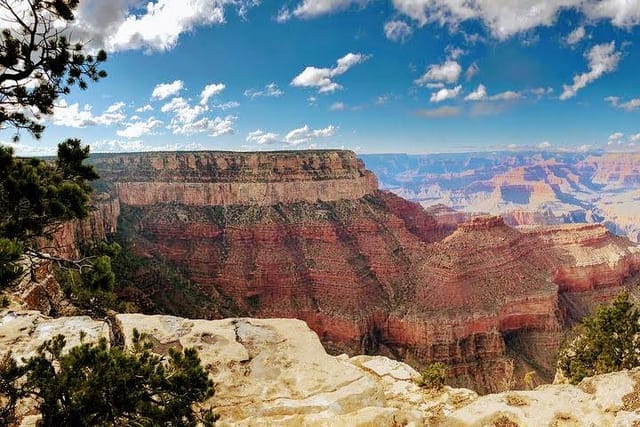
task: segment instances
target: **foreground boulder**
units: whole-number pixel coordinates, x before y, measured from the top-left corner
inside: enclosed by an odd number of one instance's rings
[[[578,385],[543,385],[531,391],[512,391],[481,396],[470,390],[445,387],[441,391],[425,390],[417,385],[418,372],[406,364],[379,356],[334,357],[325,352],[316,334],[302,321],[286,319],[256,319],[192,320],[169,316],[150,316],[135,314],[118,314],[111,323],[97,321],[84,317],[48,318],[36,312],[0,312],[0,357],[10,350],[17,359],[32,355],[44,340],[63,333],[71,346],[79,343],[81,330],[86,333],[85,342],[108,336],[112,345],[130,345],[134,328],[150,335],[156,353],[165,354],[169,348],[195,347],[216,385],[216,393],[208,402],[221,416],[218,426],[389,426],[407,425],[460,426],[531,426],[564,425],[625,426],[640,422],[640,370],[625,371],[586,379]],[[21,405],[24,426],[37,420],[32,407]]]

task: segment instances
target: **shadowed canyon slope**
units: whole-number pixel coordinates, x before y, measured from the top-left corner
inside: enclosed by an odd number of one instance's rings
[[[381,187],[393,191],[402,197],[421,203],[425,207],[438,204],[469,213],[502,214],[510,225],[575,223],[579,222],[602,223],[612,232],[629,237],[632,241],[640,241],[640,153],[487,152],[483,153],[461,153],[420,155],[388,154],[362,156],[368,168],[375,172],[381,182]]]
[[[262,153],[156,153],[96,156],[93,160],[120,206],[120,229],[139,255],[159,258],[181,269],[210,298],[232,300],[239,314],[260,317],[293,317],[305,320],[330,350],[387,354],[420,365],[437,359],[451,364],[454,383],[477,386],[482,391],[498,389],[497,382],[513,369],[510,358],[517,355],[519,362],[548,376],[552,374],[552,358],[566,322],[587,312],[594,302],[607,297],[640,268],[640,250],[626,239],[613,236],[601,225],[566,225],[516,230],[507,226],[499,216],[478,218],[460,225],[456,215],[445,210],[432,215],[418,205],[378,189],[375,177],[351,151],[305,151]],[[220,317],[213,310],[208,317]]]

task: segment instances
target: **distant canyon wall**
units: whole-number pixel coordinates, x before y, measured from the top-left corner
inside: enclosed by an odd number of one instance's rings
[[[383,187],[426,207],[439,204],[457,210],[475,214],[485,213],[503,215],[508,225],[552,225],[564,223],[597,223],[605,225],[610,232],[627,237],[636,242],[640,240],[640,206],[637,195],[640,190],[640,153],[605,153],[525,152],[504,151],[504,152],[433,154],[421,155],[387,154],[362,156],[368,168],[375,172]]]

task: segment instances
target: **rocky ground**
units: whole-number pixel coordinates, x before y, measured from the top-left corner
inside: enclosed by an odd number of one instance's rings
[[[58,334],[65,335],[69,346],[79,344],[81,331],[86,334],[85,341],[97,341],[101,336],[110,339],[113,345],[118,345],[113,336],[124,338],[124,345],[130,345],[133,328],[151,335],[155,353],[164,354],[170,348],[196,347],[215,384],[216,394],[206,404],[220,414],[219,426],[543,426],[630,426],[640,424],[640,369],[587,378],[576,386],[562,384],[544,385],[528,391],[516,390],[481,396],[469,389],[445,387],[439,391],[423,389],[417,385],[418,373],[408,365],[382,356],[330,356],[324,350],[316,334],[302,321],[287,319],[259,319],[241,318],[210,321],[134,314],[117,314],[112,321],[93,320],[87,317],[67,317],[52,319],[34,311],[4,311],[0,312],[0,357],[10,349],[16,358],[32,356],[38,345]],[[39,416],[28,401],[20,406],[21,426],[34,426]]]

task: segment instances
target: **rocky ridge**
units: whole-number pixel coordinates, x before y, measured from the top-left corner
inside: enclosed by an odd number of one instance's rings
[[[169,348],[193,347],[198,350],[203,364],[215,382],[216,394],[204,405],[214,408],[221,417],[217,425],[226,426],[437,426],[554,426],[563,425],[630,426],[640,422],[640,373],[638,369],[584,379],[579,385],[544,385],[528,391],[510,391],[482,396],[470,390],[445,387],[439,391],[421,389],[416,382],[419,374],[408,365],[382,356],[330,356],[324,350],[317,336],[301,321],[289,319],[258,319],[242,318],[206,321],[163,316],[147,316],[136,314],[119,314],[111,324],[82,317],[52,319],[35,312],[5,311],[0,312],[0,357],[10,348],[17,360],[32,355],[42,342],[58,334],[65,335],[69,347],[79,343],[81,331],[85,333],[85,343],[117,335],[123,337],[125,346],[130,344],[134,328],[150,335],[156,353],[165,355]],[[23,402],[18,408],[22,426],[34,426],[38,418],[32,402]]]

